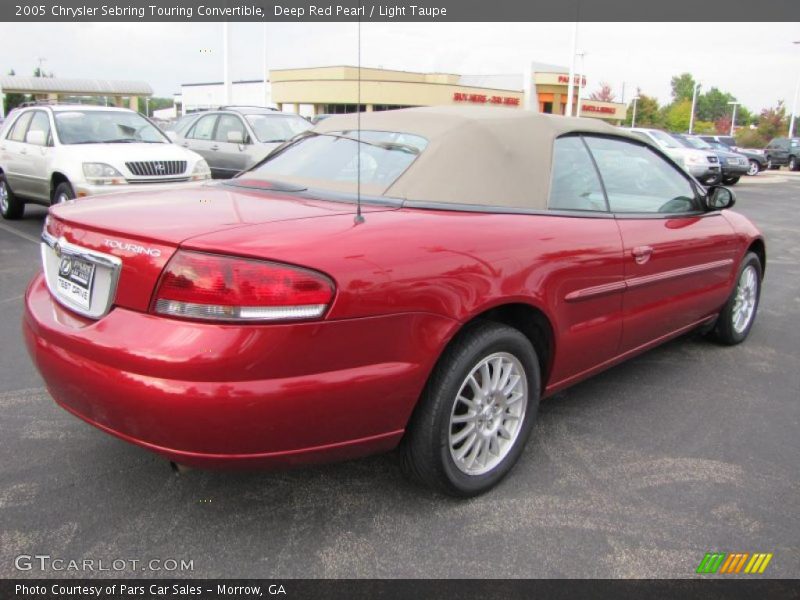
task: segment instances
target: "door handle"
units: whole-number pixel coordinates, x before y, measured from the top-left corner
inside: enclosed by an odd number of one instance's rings
[[[23,155],[27,154],[27,149],[23,148],[21,149],[20,150],[20,154],[24,154]]]
[[[218,145],[214,145],[210,147],[211,150],[216,151],[220,148],[219,147]]]
[[[632,254],[634,258],[636,263],[641,265],[647,262],[650,258],[654,251],[651,246],[639,246],[632,249]]]
[[[189,143],[187,142],[183,142],[181,145],[184,147],[189,147]]]

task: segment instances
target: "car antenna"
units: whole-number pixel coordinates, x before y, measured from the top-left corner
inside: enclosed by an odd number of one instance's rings
[[[359,0],[358,25],[358,29],[357,40],[358,44],[357,63],[357,212],[353,222],[358,225],[365,221],[361,208],[361,0]]]

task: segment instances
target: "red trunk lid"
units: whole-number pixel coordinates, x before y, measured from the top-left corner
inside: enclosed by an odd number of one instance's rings
[[[115,305],[142,311],[147,310],[156,284],[165,265],[181,243],[196,236],[264,223],[323,217],[355,212],[353,204],[309,199],[284,191],[279,191],[268,182],[237,180],[235,184],[211,184],[150,193],[144,192],[115,194],[90,198],[52,207],[48,221],[49,234],[80,246],[122,258],[122,268],[117,288]],[[383,210],[387,207],[365,207],[365,211]]]

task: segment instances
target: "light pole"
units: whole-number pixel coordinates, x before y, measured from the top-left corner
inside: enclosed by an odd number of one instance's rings
[[[572,56],[570,65],[568,87],[568,96],[565,114],[572,117],[573,111],[574,78],[575,76],[575,59],[577,51],[578,20],[574,24],[572,40]]]
[[[792,108],[789,130],[789,138],[794,137],[794,132],[797,110],[798,101],[798,97],[800,94],[800,75],[798,75],[798,80],[796,85]],[[794,41],[793,44],[800,45],[800,41]]]
[[[577,105],[575,113],[575,116],[580,117],[581,115],[581,104],[584,85],[585,69],[585,61],[586,51],[580,51],[575,54],[580,57],[580,69],[577,75],[578,83]]]
[[[632,119],[631,128],[635,127],[637,104],[639,98],[638,94],[632,98],[633,106]]]
[[[231,75],[230,52],[229,22],[225,21],[223,24],[223,83],[223,104],[228,105],[232,104],[232,84]]]
[[[733,107],[732,119],[730,132],[730,136],[733,137],[734,135],[736,114],[737,106],[741,104],[740,102],[731,101],[726,104],[734,106]]]
[[[696,103],[698,91],[701,86],[701,82],[696,82],[694,85],[693,92],[691,108],[690,120],[688,133],[691,134],[693,133],[693,128]]]
[[[272,99],[271,97],[269,83],[269,64],[267,60],[267,22],[264,21],[264,89],[264,106],[269,106]]]

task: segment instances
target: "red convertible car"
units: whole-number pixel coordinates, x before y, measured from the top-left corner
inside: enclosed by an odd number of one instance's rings
[[[657,149],[601,121],[534,114],[512,108],[418,108],[332,117],[279,148],[261,164],[231,180],[185,190],[122,194],[70,202],[51,208],[43,231],[42,269],[27,289],[24,331],[27,346],[54,399],[68,411],[103,430],[184,465],[200,467],[274,467],[350,458],[400,447],[403,468],[411,477],[452,495],[470,496],[491,488],[514,466],[532,429],[540,399],[682,333],[701,327],[727,345],[744,341],[754,322],[765,265],[765,244],[756,226],[730,209],[734,195],[724,187],[703,188]]]

